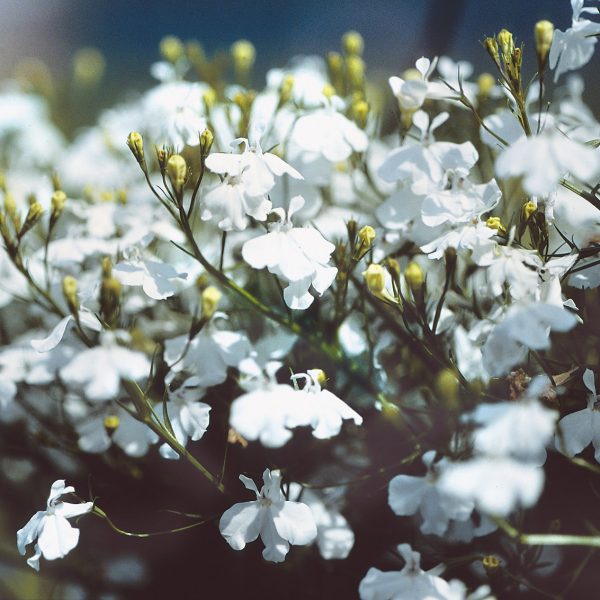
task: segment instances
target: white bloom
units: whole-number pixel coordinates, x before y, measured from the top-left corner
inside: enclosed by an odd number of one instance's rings
[[[167,410],[170,423],[176,438],[183,447],[187,444],[188,438],[194,441],[200,440],[208,428],[209,422],[209,413],[211,408],[208,404],[197,401],[205,395],[205,390],[197,385],[198,379],[191,378],[186,381],[174,392],[168,391],[169,399]],[[177,460],[180,456],[167,444],[163,444],[159,451],[164,458]]]
[[[438,489],[437,482],[439,474],[444,468],[447,463],[446,458],[434,465],[435,452],[431,451],[423,454],[423,460],[428,470],[426,477],[418,477],[406,475],[398,475],[390,481],[388,489],[388,502],[394,513],[400,516],[410,516],[419,512],[423,520],[420,529],[423,534],[444,535],[451,520],[465,521],[469,518],[475,506],[471,500],[451,496]]]
[[[296,121],[290,140],[305,152],[320,154],[328,161],[335,163],[348,159],[354,152],[361,153],[367,150],[369,140],[365,132],[352,121],[338,112],[331,104],[301,117]]]
[[[544,473],[542,469],[532,464],[523,463],[507,457],[489,456],[481,456],[464,462],[452,463],[446,466],[441,475],[438,484],[439,489],[452,496],[474,502],[476,508],[484,514],[506,516],[518,507],[529,508],[536,503],[542,491],[544,479]]]
[[[576,317],[569,311],[551,304],[541,303],[533,303],[525,306],[519,305],[512,305],[507,311],[502,321],[497,325],[489,336],[482,349],[484,366],[491,376],[504,376],[511,368],[524,360],[529,349],[541,350],[550,348],[550,330],[562,332],[572,329],[577,323]]]
[[[265,546],[262,557],[273,562],[283,562],[289,550],[289,545],[308,545],[317,537],[317,528],[310,508],[302,503],[286,501],[281,488],[281,476],[279,472],[265,469],[263,476],[264,485],[259,492],[253,480],[240,474],[240,479],[246,488],[256,493],[256,500],[236,504],[223,513],[219,525],[220,532],[230,546],[235,550],[242,550],[248,542],[256,540],[260,536]]]
[[[101,338],[101,345],[96,347],[84,350],[60,370],[60,378],[68,385],[82,387],[86,397],[93,401],[103,401],[115,398],[119,392],[121,379],[139,381],[147,378],[150,371],[150,362],[146,356],[140,352],[130,350],[117,344],[114,336],[106,333]]]
[[[535,196],[547,196],[557,189],[560,179],[568,173],[585,182],[593,180],[600,170],[600,155],[598,150],[569,139],[565,135],[553,128],[546,128],[541,134],[529,137],[523,136],[504,150],[496,159],[496,173],[500,178],[523,177],[523,187],[528,194]]]
[[[242,256],[249,265],[256,269],[266,268],[286,281],[289,285],[284,290],[284,300],[291,309],[307,309],[314,300],[308,289],[312,287],[320,296],[330,287],[337,273],[337,268],[328,266],[331,255],[335,249],[334,245],[324,239],[316,229],[305,227],[293,227],[291,220],[293,214],[304,205],[303,197],[297,196],[291,199],[287,217],[282,209],[273,210],[279,220],[269,225],[269,232],[246,242],[242,248]]]
[[[398,551],[405,561],[405,565],[401,571],[383,572],[375,568],[370,568],[366,575],[362,580],[359,587],[359,593],[361,600],[459,600],[463,597],[462,593],[457,596],[456,591],[448,582],[437,576],[439,567],[427,572],[420,568],[420,553],[414,552],[409,544],[399,544]]]
[[[225,231],[246,229],[248,215],[259,221],[265,221],[272,205],[267,195],[275,185],[276,178],[286,174],[296,179],[303,179],[301,174],[276,155],[268,152],[263,153],[259,143],[251,147],[249,141],[244,138],[233,141],[232,146],[244,145],[244,151],[240,154],[211,153],[206,160],[206,166],[215,173],[226,176],[224,181],[205,195],[202,220],[219,219],[219,227]]]
[[[172,296],[176,293],[177,289],[171,280],[180,279],[187,279],[187,273],[178,273],[171,265],[157,261],[141,259],[141,256],[137,258],[116,264],[113,268],[113,271],[118,280],[124,285],[129,286],[141,286],[145,294],[149,297],[155,300],[163,300]]]
[[[573,14],[571,27],[565,31],[555,30],[549,56],[550,69],[556,69],[554,79],[555,83],[562,73],[578,69],[588,63],[592,56],[597,39],[595,35],[600,33],[600,24],[581,18],[581,14],[585,12],[596,14],[595,8],[584,8],[584,0],[571,0]]]
[[[388,81],[394,95],[398,101],[400,108],[404,110],[414,111],[420,108],[426,99],[441,99],[449,97],[453,95],[452,91],[441,83],[429,82],[429,78],[434,71],[438,61],[437,57],[432,61],[425,57],[422,57],[416,61],[416,69],[420,75],[418,78],[406,80],[396,76],[390,77]]]
[[[65,487],[65,480],[57,480],[52,485],[46,510],[36,512],[24,527],[17,532],[17,544],[20,555],[24,555],[26,551],[26,546],[37,540],[35,547],[35,554],[26,561],[34,570],[39,570],[39,560],[42,554],[47,561],[65,557],[78,543],[80,531],[69,523],[67,519],[91,512],[94,503],[90,502],[76,504],[60,501],[60,497],[75,491],[72,486]]]
[[[289,488],[289,498],[295,500],[301,499],[311,509],[317,528],[317,537],[316,541],[321,555],[325,560],[347,558],[354,545],[355,536],[346,519],[341,513],[325,504],[321,496],[309,489],[303,488],[299,483],[291,482]]]
[[[586,408],[582,410],[569,414],[562,418],[559,423],[559,430],[555,439],[555,445],[558,450],[568,456],[572,457],[581,452],[591,443],[594,445],[596,462],[600,462],[600,411],[597,406],[598,398],[594,378],[594,372],[587,368],[583,376],[584,385],[589,391]]]

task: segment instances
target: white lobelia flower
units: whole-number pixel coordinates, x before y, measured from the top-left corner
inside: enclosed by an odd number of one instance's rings
[[[585,182],[592,181],[600,171],[600,154],[598,150],[572,140],[554,128],[547,127],[541,134],[530,137],[522,136],[499,155],[496,161],[496,173],[501,179],[521,177],[524,190],[529,194],[535,196],[547,196],[558,189],[560,178],[569,174]]]
[[[304,115],[297,120],[292,131],[290,141],[306,152],[319,154],[329,162],[336,163],[347,159],[354,153],[361,153],[366,151],[369,143],[368,135],[354,123],[337,110],[341,107],[340,103],[334,102],[335,98],[325,107]]]
[[[83,388],[85,396],[92,401],[103,401],[115,398],[119,392],[121,379],[139,381],[147,378],[150,371],[150,362],[144,354],[118,345],[115,336],[112,332],[104,332],[100,338],[100,346],[84,350],[59,371],[60,375],[65,384]]]
[[[481,513],[491,515],[506,516],[518,507],[529,508],[536,503],[542,491],[544,480],[544,470],[532,463],[524,463],[505,456],[477,456],[470,460],[448,464],[440,476],[438,487],[444,493],[468,501],[472,501]]]
[[[53,560],[64,557],[77,546],[80,531],[72,526],[67,519],[80,516],[92,511],[93,503],[89,502],[76,504],[60,501],[60,497],[75,491],[72,486],[65,487],[65,480],[57,480],[52,484],[46,510],[36,512],[24,527],[17,532],[17,546],[20,554],[25,555],[26,547],[37,539],[35,546],[35,554],[26,561],[34,570],[39,570],[39,559],[43,555],[46,560]]]
[[[565,455],[572,457],[581,452],[591,443],[594,445],[596,462],[600,462],[600,411],[598,407],[599,398],[596,393],[596,388],[594,378],[594,372],[587,368],[583,376],[584,385],[589,391],[586,408],[567,415],[559,421],[558,430],[555,440],[555,447]]]
[[[274,370],[261,387],[239,397],[231,404],[230,425],[246,439],[251,441],[258,440],[267,447],[281,447],[292,437],[291,429],[303,426],[310,426],[313,430],[313,436],[319,439],[328,439],[339,434],[344,420],[353,420],[356,425],[362,424],[362,417],[331,392],[322,389],[318,379],[320,370],[310,370],[306,373],[300,373],[292,376],[292,380],[305,379],[304,389],[296,389],[289,385],[277,383],[274,378]]]
[[[434,465],[435,451],[429,451],[423,455],[423,461],[429,471],[425,477],[418,477],[407,475],[398,475],[390,481],[388,489],[388,503],[396,515],[403,516],[410,516],[419,512],[423,520],[420,529],[423,534],[444,535],[448,528],[451,520],[466,521],[471,515],[475,505],[472,500],[454,497],[438,489],[436,484],[440,473],[448,461],[443,459]]]
[[[315,299],[309,291],[311,287],[321,296],[331,285],[337,273],[337,268],[328,266],[331,255],[335,249],[334,245],[326,240],[316,229],[305,227],[294,227],[291,221],[292,215],[303,207],[304,201],[300,195],[291,199],[287,217],[283,209],[273,209],[274,220],[269,225],[269,232],[246,242],[242,248],[242,256],[249,265],[256,269],[266,268],[272,273],[285,280],[288,284],[283,293],[285,302],[290,308],[301,310],[308,308]]]
[[[535,302],[527,305],[515,304],[509,307],[503,319],[493,330],[487,339],[482,349],[483,365],[490,375],[496,377],[506,375],[511,368],[524,360],[529,350],[541,350],[550,348],[550,331],[564,332],[573,328],[577,323],[577,318],[569,311],[551,304]]]
[[[178,273],[171,265],[154,260],[143,259],[137,248],[130,248],[127,253],[126,260],[113,266],[113,273],[122,284],[128,286],[141,286],[145,294],[153,300],[163,300],[172,296],[178,291],[172,280],[187,279],[187,273]]]
[[[303,488],[299,483],[291,482],[289,488],[289,498],[295,500],[301,500],[310,507],[317,527],[317,537],[316,542],[322,558],[326,560],[347,558],[354,545],[355,536],[346,519],[341,513],[325,504],[321,496],[309,489]]]
[[[597,40],[595,36],[600,32],[600,24],[581,17],[582,13],[588,13],[597,14],[595,8],[584,8],[584,0],[571,0],[573,14],[571,27],[565,31],[555,30],[550,50],[549,59],[550,68],[555,70],[554,81],[556,82],[562,73],[578,69],[588,63],[592,56]]]
[[[253,147],[247,139],[241,138],[231,143],[234,148],[243,143],[244,149],[241,154],[211,153],[206,160],[206,165],[212,172],[225,176],[221,184],[209,191],[204,198],[204,208],[201,216],[202,220],[218,219],[218,226],[225,231],[246,229],[249,215],[259,221],[265,221],[272,205],[267,195],[275,185],[276,178],[286,174],[296,179],[303,179],[301,174],[276,155],[268,152],[263,152],[258,141]]]
[[[420,566],[420,553],[414,552],[409,544],[400,544],[397,548],[399,553],[405,561],[405,565],[401,571],[383,572],[375,568],[370,568],[366,575],[361,581],[359,587],[360,600],[459,600],[464,597],[456,594],[456,589],[438,575],[440,571],[440,566],[425,572]]]
[[[314,541],[317,536],[317,529],[311,509],[303,503],[287,501],[281,489],[281,475],[279,471],[264,470],[263,477],[264,485],[259,492],[253,480],[241,474],[240,479],[246,488],[256,493],[256,500],[236,504],[223,513],[219,525],[220,533],[234,550],[242,550],[248,542],[252,542],[260,536],[265,546],[262,557],[273,562],[283,562],[289,550],[290,545],[307,545]]]
[[[437,66],[438,59],[436,58],[432,61],[425,57],[422,57],[416,61],[415,66],[419,76],[412,79],[405,80],[399,77],[395,76],[390,77],[388,81],[393,93],[396,98],[401,109],[409,111],[416,111],[422,106],[426,99],[442,99],[450,97],[453,95],[452,91],[441,83],[428,81]]]
[[[166,406],[170,423],[175,436],[181,445],[185,447],[189,438],[193,441],[200,440],[208,428],[210,418],[209,413],[211,408],[208,404],[198,401],[205,395],[205,390],[198,385],[198,379],[193,377],[187,380],[174,392],[168,391],[169,401]],[[164,458],[177,460],[180,456],[167,444],[163,444],[158,451]]]

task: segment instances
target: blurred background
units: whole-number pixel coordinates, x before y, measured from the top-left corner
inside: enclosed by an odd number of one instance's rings
[[[174,34],[185,40],[193,38],[201,42],[208,54],[227,48],[237,39],[247,38],[257,46],[256,85],[260,85],[263,75],[270,66],[283,66],[293,55],[325,52],[339,47],[340,36],[349,29],[356,29],[364,36],[366,44],[365,58],[372,76],[398,73],[412,65],[418,56],[447,54],[456,60],[463,59],[474,63],[477,71],[491,68],[479,43],[485,35],[491,35],[506,27],[527,44],[531,43],[533,26],[538,19],[549,19],[561,30],[570,26],[571,8],[569,0],[538,0],[531,2],[516,0],[353,0],[330,2],[315,0],[292,2],[269,0],[182,0],[171,2],[156,0],[138,0],[99,2],[91,0],[0,0],[0,77],[10,76],[25,58],[41,58],[55,75],[67,71],[75,50],[85,45],[98,48],[106,57],[107,69],[100,100],[108,104],[119,91],[144,86],[149,82],[148,67],[157,57],[157,44],[165,34]],[[598,68],[598,58],[586,68]]]

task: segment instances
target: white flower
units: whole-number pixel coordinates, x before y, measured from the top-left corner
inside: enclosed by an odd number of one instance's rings
[[[597,406],[598,398],[594,378],[594,372],[587,368],[583,376],[584,385],[589,391],[586,408],[567,415],[559,421],[559,430],[555,439],[555,445],[558,450],[568,456],[572,457],[581,452],[591,443],[594,445],[596,462],[600,462],[600,411]]]
[[[400,544],[397,549],[400,554],[405,561],[405,565],[401,571],[383,572],[375,568],[370,568],[366,575],[362,580],[359,587],[359,593],[361,600],[459,600],[464,596],[456,594],[456,590],[445,580],[437,576],[440,569],[437,567],[428,572],[421,569],[420,564],[420,553],[414,552],[409,544]]]
[[[354,152],[361,153],[367,150],[369,140],[365,132],[352,121],[338,112],[332,104],[300,117],[297,121],[292,132],[291,141],[305,152],[320,154],[328,161],[335,163],[348,159]]]
[[[341,513],[325,504],[321,496],[309,489],[303,488],[299,483],[291,482],[289,488],[289,498],[295,500],[301,499],[311,509],[317,528],[317,537],[316,542],[322,557],[326,560],[347,558],[354,545],[355,536],[346,519]]]
[[[445,458],[434,466],[435,451],[431,451],[423,454],[423,461],[429,470],[425,477],[418,477],[406,475],[398,475],[390,481],[388,489],[388,502],[394,513],[400,516],[410,516],[419,512],[423,520],[420,528],[423,534],[444,535],[451,520],[465,521],[469,518],[475,506],[471,500],[451,496],[438,489],[436,484],[440,473],[448,462]]]
[[[150,362],[146,356],[140,352],[130,350],[117,344],[114,335],[106,333],[101,336],[101,345],[96,347],[84,350],[60,370],[60,378],[68,385],[82,386],[86,397],[93,401],[103,401],[115,398],[119,392],[121,379],[138,381],[146,378],[150,371]]]
[[[578,69],[588,63],[593,54],[595,45],[597,41],[595,35],[600,33],[600,24],[581,18],[581,14],[585,12],[596,14],[595,8],[584,8],[584,0],[571,0],[573,14],[572,19],[572,26],[564,32],[559,30],[555,30],[549,56],[550,69],[556,69],[554,79],[555,83],[562,73]]]
[[[438,61],[437,57],[432,61],[425,57],[422,57],[416,61],[416,69],[421,77],[407,80],[394,76],[389,78],[389,84],[393,93],[397,100],[401,109],[410,111],[414,111],[420,108],[426,99],[441,99],[449,97],[453,95],[452,91],[441,83],[429,82],[429,78],[434,71]]]
[[[467,461],[448,464],[441,474],[438,484],[439,489],[449,495],[468,501],[472,501],[480,512],[491,515],[506,516],[518,507],[529,508],[536,503],[542,491],[544,479],[544,471],[536,465],[520,462],[508,457],[490,456],[480,456]]]
[[[308,290],[311,286],[320,296],[330,287],[337,273],[337,268],[328,266],[331,255],[336,247],[323,238],[316,229],[305,227],[292,227],[291,216],[304,205],[303,197],[297,196],[291,199],[287,217],[282,209],[276,209],[272,212],[280,219],[270,224],[268,233],[247,241],[242,248],[242,256],[249,265],[256,269],[266,268],[271,272],[287,281],[288,285],[284,290],[284,300],[291,309],[307,309],[315,300]]]
[[[484,367],[491,376],[501,376],[506,374],[511,368],[524,360],[529,349],[541,350],[550,348],[550,330],[562,332],[572,329],[577,323],[577,319],[571,312],[555,305],[544,303],[532,303],[525,306],[519,305],[512,305],[507,311],[502,321],[497,325],[489,336],[482,349]]]
[[[267,195],[275,185],[276,178],[286,174],[296,179],[303,179],[301,174],[276,155],[262,151],[259,142],[252,147],[247,139],[243,138],[232,141],[233,148],[244,143],[244,151],[240,154],[211,153],[206,160],[206,166],[215,173],[226,176],[222,183],[207,193],[204,200],[203,220],[219,219],[219,227],[225,231],[246,229],[248,215],[259,221],[265,221],[272,205]]]
[[[180,279],[187,279],[187,273],[178,273],[171,265],[157,261],[140,259],[142,257],[138,257],[131,260],[114,265],[113,271],[118,280],[124,285],[129,286],[141,286],[145,294],[149,297],[155,300],[163,300],[172,296],[176,293],[177,289],[171,280]]]
[[[546,128],[541,134],[529,137],[523,136],[504,150],[496,159],[496,173],[500,178],[523,177],[522,186],[528,194],[535,196],[547,196],[557,189],[560,179],[568,173],[585,182],[593,180],[600,170],[600,155],[597,150],[572,140],[554,128]]]
[[[285,500],[281,487],[281,476],[279,472],[265,469],[263,476],[264,485],[259,492],[253,480],[240,474],[240,479],[246,488],[256,493],[256,500],[236,504],[223,513],[219,525],[220,532],[230,546],[235,550],[242,550],[248,542],[256,540],[260,536],[265,546],[262,557],[273,562],[283,562],[289,550],[289,545],[308,545],[317,538],[317,528],[310,508],[304,504]]]
[[[169,399],[167,410],[170,423],[176,438],[183,447],[187,444],[188,438],[194,441],[200,440],[208,428],[209,422],[209,413],[211,408],[208,404],[197,401],[205,395],[205,390],[198,386],[198,378],[189,378],[174,392],[168,391]],[[158,451],[165,458],[177,460],[179,456],[169,445],[163,444]]]
[[[35,554],[26,561],[34,570],[39,570],[39,559],[43,555],[46,560],[53,560],[66,556],[78,543],[80,531],[69,523],[67,519],[91,512],[93,506],[92,502],[75,504],[60,501],[60,497],[75,491],[72,486],[65,487],[65,480],[57,480],[52,485],[46,510],[36,512],[24,527],[17,532],[17,546],[20,554],[24,555],[26,551],[26,546],[37,540],[35,547]]]

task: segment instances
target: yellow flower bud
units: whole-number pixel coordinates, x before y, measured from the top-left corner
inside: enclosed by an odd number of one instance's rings
[[[167,61],[174,64],[184,55],[185,51],[184,45],[178,37],[170,35],[162,38],[159,44],[159,51],[162,57]]]
[[[372,263],[363,273],[368,288],[374,295],[381,295],[385,290],[385,274],[386,272],[383,266],[378,264]]]
[[[419,264],[415,262],[410,262],[404,271],[404,277],[411,290],[415,291],[421,288],[425,280],[425,275],[423,270]]]
[[[64,276],[62,283],[62,288],[63,296],[72,314],[77,314],[79,309],[79,300],[77,295],[77,291],[78,287],[77,282],[75,278],[71,276]]]
[[[100,290],[100,304],[101,312],[106,322],[112,326],[116,320],[120,306],[121,284],[119,280],[113,277],[103,277]]]
[[[43,212],[43,208],[41,204],[35,199],[30,206],[23,225],[19,232],[18,237],[21,238],[37,224],[41,218]]]
[[[491,92],[496,84],[496,80],[491,74],[487,73],[482,73],[478,78],[478,84],[479,92],[480,96],[484,97],[488,97]]]
[[[254,46],[249,40],[240,40],[232,44],[230,51],[234,63],[234,67],[237,72],[243,74],[248,72],[254,64],[256,56],[256,51]]]
[[[498,48],[498,44],[496,40],[491,37],[486,37],[483,43],[484,47],[492,59],[499,68],[500,66],[500,58]]]
[[[554,32],[554,26],[549,20],[541,20],[536,23],[534,31],[536,46],[536,50],[540,63],[545,63],[547,57],[553,40]]]
[[[201,306],[202,316],[207,319],[211,318],[215,312],[222,296],[220,290],[213,286],[208,286],[201,292]]]
[[[526,220],[530,220],[529,219],[537,210],[537,206],[534,202],[530,201],[526,202],[523,207],[523,212]]]
[[[486,226],[497,231],[501,235],[506,235],[507,231],[501,222],[501,218],[497,216],[490,216],[486,222]]]
[[[134,156],[140,165],[143,165],[145,161],[144,153],[143,140],[142,136],[138,132],[134,131],[129,134],[127,140],[127,144],[131,151]]]
[[[346,64],[346,69],[349,83],[352,89],[360,89],[364,86],[365,68],[365,64],[363,60],[360,56],[352,55],[347,57]]]
[[[67,198],[66,194],[62,190],[58,190],[53,193],[51,200],[51,218],[54,222],[61,215],[65,205]]]
[[[360,229],[358,233],[358,237],[364,249],[369,249],[376,237],[376,233],[373,227],[369,226],[370,225],[365,225]]]
[[[202,97],[207,111],[209,113],[217,101],[217,94],[213,87],[206,89]]]
[[[499,568],[501,563],[498,557],[494,555],[487,555],[482,558],[482,563],[486,570],[495,570]]]
[[[102,278],[107,278],[112,276],[112,262],[110,256],[106,256],[102,258],[101,263]]]
[[[353,103],[352,108],[354,118],[359,127],[363,128],[366,126],[369,112],[370,108],[368,103],[364,100],[359,100]]]
[[[344,51],[347,55],[362,55],[364,48],[364,40],[361,34],[352,30],[345,33],[342,38],[342,47]]]
[[[101,52],[95,48],[88,47],[78,50],[73,57],[73,77],[75,83],[83,87],[92,87],[98,84],[103,77],[106,66],[106,62]]]
[[[294,77],[288,73],[283,79],[279,89],[280,101],[281,104],[284,104],[290,101],[294,84]]]
[[[122,188],[118,190],[117,189],[116,199],[117,203],[121,205],[126,205],[128,200],[128,194],[126,189]]]
[[[16,226],[19,220],[16,203],[14,196],[10,193],[6,193],[4,199],[4,209],[6,214],[13,222]]]
[[[453,410],[458,409],[459,391],[459,382],[454,371],[447,367],[438,373],[435,380],[435,389],[438,395],[448,409]]]
[[[109,415],[104,418],[103,423],[105,428],[110,431],[113,431],[117,429],[120,423],[120,420],[118,416],[114,415]]]
[[[506,64],[510,62],[515,48],[513,36],[511,32],[506,29],[502,29],[497,36],[498,43],[503,59]]]
[[[204,159],[208,156],[214,140],[214,136],[211,130],[207,128],[200,134],[200,142],[201,155]]]
[[[167,174],[171,182],[176,193],[181,192],[187,177],[187,164],[184,158],[178,154],[174,154],[168,159],[166,167]]]

